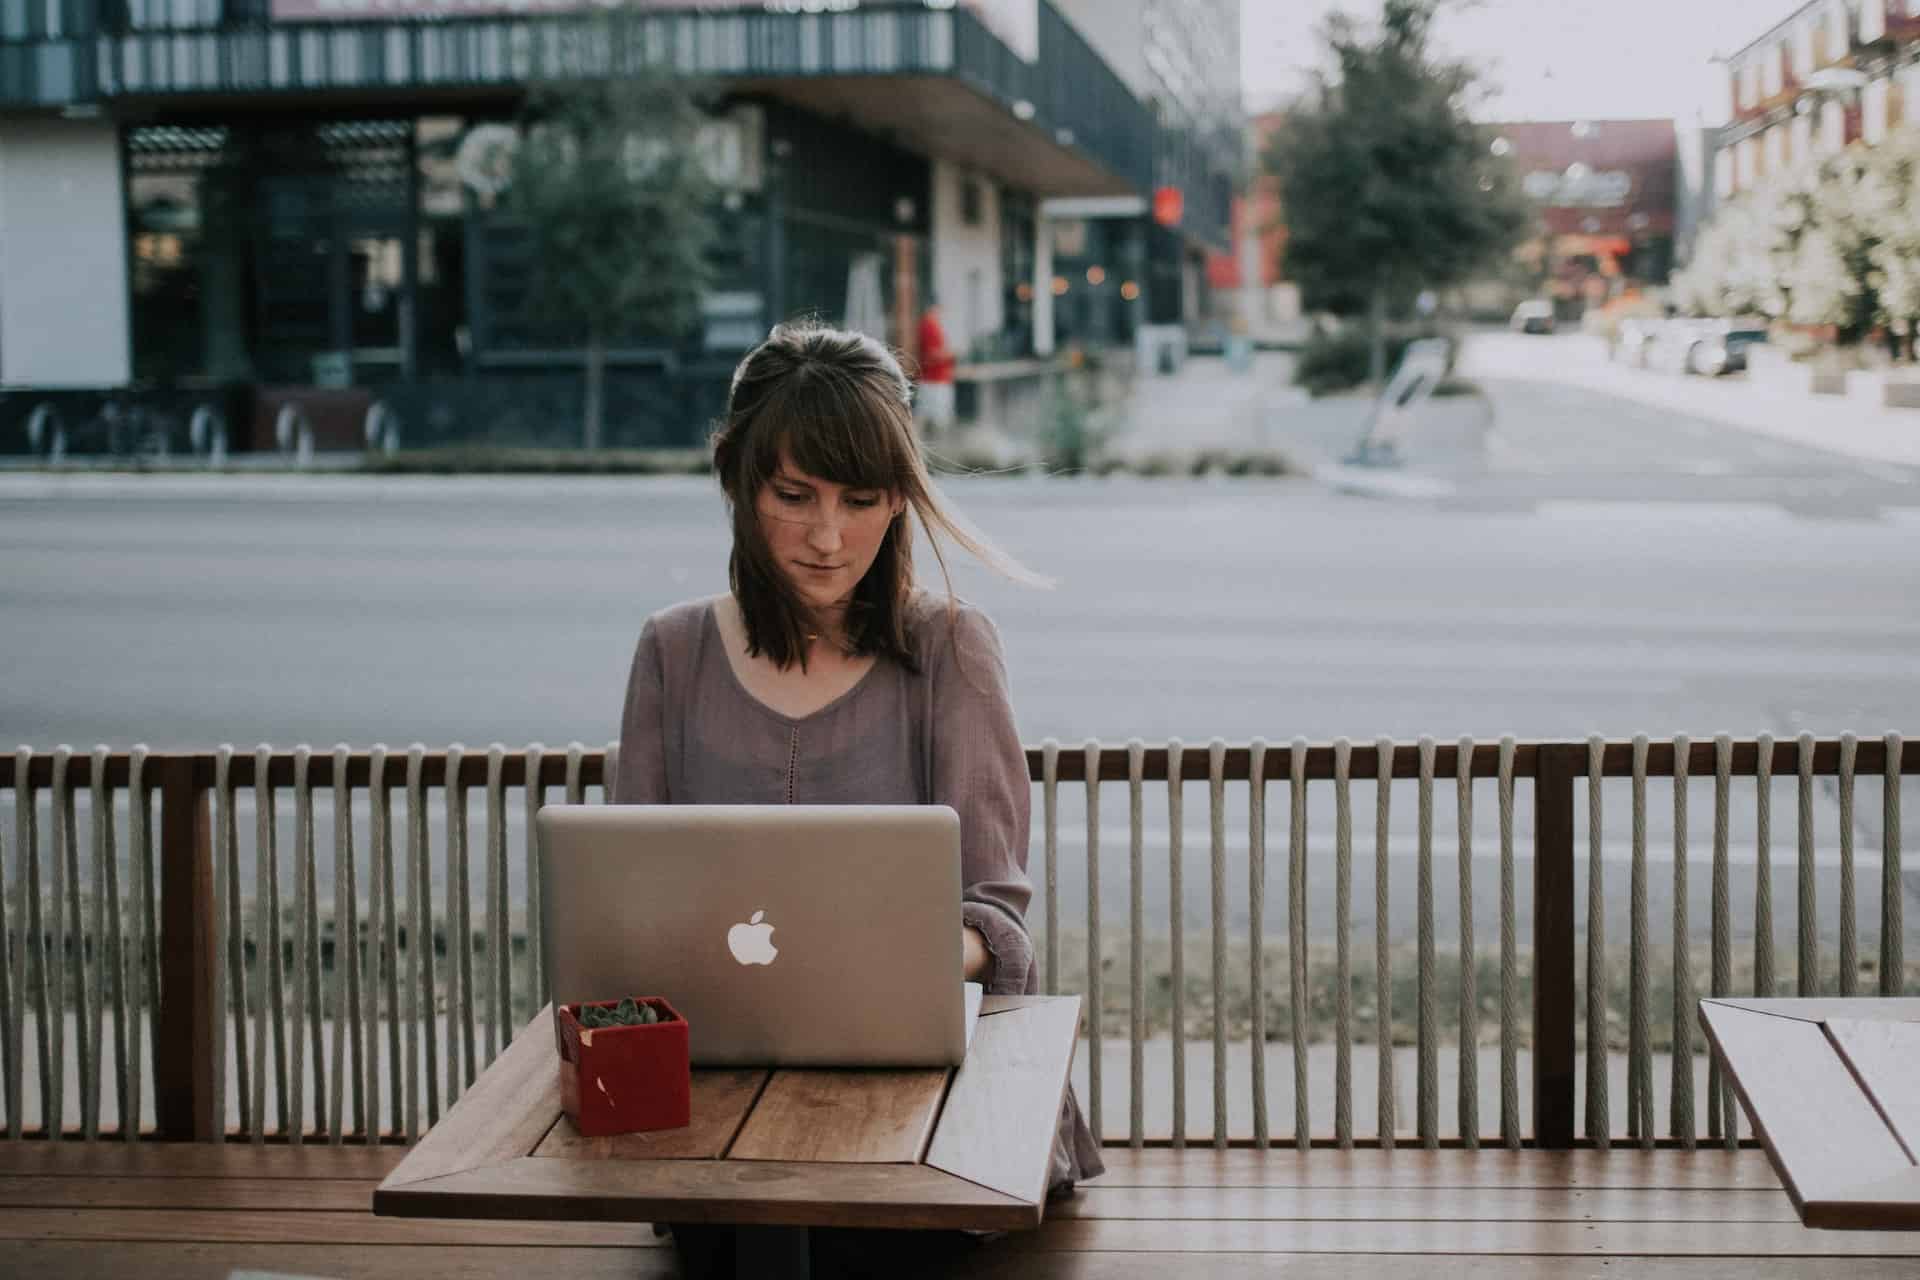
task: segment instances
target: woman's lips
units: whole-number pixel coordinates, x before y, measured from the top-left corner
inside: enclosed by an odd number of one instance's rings
[[[805,570],[817,573],[828,573],[837,571],[839,566],[820,565],[803,562],[794,562]]]

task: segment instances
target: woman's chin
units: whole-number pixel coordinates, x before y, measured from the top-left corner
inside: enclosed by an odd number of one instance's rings
[[[794,588],[802,604],[811,609],[823,611],[831,609],[841,604],[846,596],[846,592],[838,589],[837,584],[826,584],[816,581],[808,582],[794,582]]]

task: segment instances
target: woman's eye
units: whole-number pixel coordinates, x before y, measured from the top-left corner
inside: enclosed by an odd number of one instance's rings
[[[878,505],[879,501],[878,497],[849,497],[846,504],[857,509],[869,509]]]
[[[806,494],[776,490],[776,496],[779,501],[791,505],[797,505],[806,501],[808,497]]]

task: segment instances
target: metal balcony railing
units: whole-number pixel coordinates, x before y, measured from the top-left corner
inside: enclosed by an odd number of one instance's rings
[[[1695,1106],[1698,995],[1902,993],[1917,983],[1906,956],[1899,777],[1920,774],[1920,742],[1800,739],[1439,743],[1057,746],[1028,750],[1040,833],[1032,855],[1033,925],[1045,987],[1087,996],[1086,1103],[1095,1131],[1134,1145],[1188,1143],[1188,1027],[1209,1025],[1214,1145],[1572,1145],[1736,1140],[1732,1095],[1710,1072],[1704,1109]],[[409,1142],[434,1123],[545,999],[533,816],[543,804],[597,798],[617,750],[495,746],[481,752],[388,748],[194,753],[29,751],[0,760],[0,938],[0,1039],[8,1136]],[[1771,798],[1776,776],[1798,794],[1796,937],[1779,962],[1774,929]],[[1079,790],[1085,806],[1086,960],[1078,973],[1061,924],[1062,810]],[[1650,782],[1662,780],[1673,808],[1672,919],[1648,919]],[[1495,805],[1499,917],[1489,926],[1474,918],[1474,805]],[[1609,918],[1603,823],[1631,830],[1625,955]],[[1212,904],[1204,980],[1187,978],[1183,878],[1206,875]],[[1856,903],[1855,803],[1879,805],[1878,902]],[[1418,816],[1413,885],[1395,881],[1388,854],[1391,813],[1411,800]],[[1102,788],[1125,786],[1128,860],[1100,856]],[[1285,890],[1268,893],[1268,792],[1286,789]],[[1148,1053],[1170,1055],[1171,1127],[1148,1131]],[[1696,858],[1712,881],[1710,947],[1698,954],[1686,906]],[[1396,1017],[1413,1024],[1414,1115],[1396,1114]],[[1277,1125],[1268,1114],[1268,1050],[1291,1059],[1294,1116]],[[1228,884],[1229,792],[1247,815],[1245,891]],[[1309,882],[1333,875],[1332,952],[1313,940]],[[1102,918],[1101,878],[1125,876],[1130,910],[1120,946]],[[1182,837],[1189,783],[1200,783],[1210,832],[1204,861]],[[1164,862],[1173,906],[1163,934],[1145,919],[1145,879]],[[1752,884],[1730,856],[1736,803],[1754,818]],[[1479,1113],[1478,1062],[1497,1043],[1498,1115]],[[1816,844],[1838,842],[1838,900],[1818,898]],[[1690,848],[1688,806],[1697,791],[1713,805],[1711,849]],[[1377,1090],[1372,1127],[1356,1116],[1355,1077],[1370,1050]],[[1655,1121],[1655,1039],[1671,1047],[1668,1115]],[[1391,904],[1413,894],[1414,952],[1390,937]],[[1109,1083],[1101,1066],[1105,1039],[1125,1037],[1130,1080]],[[1309,846],[1308,811],[1333,803],[1332,849]],[[1814,831],[1815,783],[1838,797],[1838,830]],[[1164,788],[1168,826],[1150,840],[1144,802]],[[1459,875],[1452,911],[1433,876],[1437,852]],[[1372,929],[1355,930],[1354,886],[1370,880]],[[1631,780],[1626,813],[1603,802],[1604,779]],[[1251,1091],[1251,1125],[1230,1128],[1228,1101]],[[1440,1087],[1450,1049],[1458,1093],[1444,1122]],[[1735,924],[1733,890],[1752,887],[1751,929]],[[1102,1112],[1120,1091],[1129,1113],[1124,1137]],[[1609,1097],[1609,1068],[1625,1062],[1624,1108]],[[1313,1125],[1310,1104],[1332,1094],[1332,1124]],[[1751,965],[1734,963],[1735,933],[1752,939]],[[1309,1066],[1331,1040],[1332,1080]],[[1450,792],[1454,838],[1435,835]],[[1229,1065],[1230,1022],[1247,1055]],[[1170,974],[1147,967],[1170,942]],[[1147,1033],[1163,1017],[1173,1033],[1164,1044]],[[1586,858],[1575,839],[1583,790]],[[291,848],[278,815],[291,804]]]

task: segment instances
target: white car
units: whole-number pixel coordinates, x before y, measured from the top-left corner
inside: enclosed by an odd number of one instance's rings
[[[1522,302],[1515,308],[1510,319],[1510,327],[1515,333],[1536,334],[1551,334],[1555,332],[1556,319],[1552,302],[1545,299],[1531,299]]]

